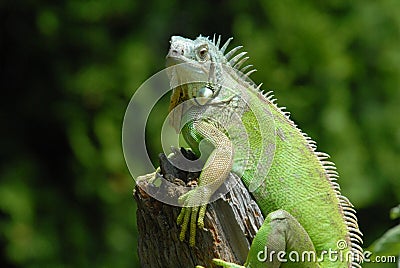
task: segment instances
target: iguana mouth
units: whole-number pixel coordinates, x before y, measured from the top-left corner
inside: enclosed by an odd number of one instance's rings
[[[185,63],[186,61],[186,60],[183,55],[180,55],[176,50],[170,49],[169,52],[166,57],[166,66],[169,67],[182,63]]]

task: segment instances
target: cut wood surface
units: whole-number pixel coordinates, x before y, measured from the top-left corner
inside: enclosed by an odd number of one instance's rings
[[[216,201],[208,205],[204,221],[205,229],[197,228],[196,243],[195,247],[190,247],[187,238],[182,243],[179,239],[180,227],[175,222],[182,208],[163,203],[155,199],[148,194],[158,189],[149,179],[153,176],[147,176],[148,179],[138,181],[134,191],[134,197],[137,203],[138,245],[138,253],[142,268],[171,267],[181,267],[186,268],[201,265],[208,267],[215,267],[210,260],[214,258],[219,258],[224,260],[241,264],[245,262],[252,239],[262,224],[264,220],[260,209],[240,179],[233,172],[222,187],[233,188]],[[180,184],[189,184],[200,173],[191,173],[182,171],[172,166],[164,154],[160,154],[160,159],[161,176],[170,181]],[[182,149],[181,151],[186,158],[194,158],[192,153]],[[179,196],[180,192],[172,191],[169,193]]]

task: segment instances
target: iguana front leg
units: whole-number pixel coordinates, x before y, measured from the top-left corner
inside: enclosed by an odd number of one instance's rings
[[[182,226],[180,237],[180,241],[184,240],[187,229],[190,221],[190,237],[189,242],[191,246],[195,246],[195,240],[197,224],[200,228],[204,228],[204,218],[208,201],[209,201],[212,195],[221,185],[227,177],[232,168],[233,160],[233,148],[232,143],[226,135],[211,123],[200,120],[193,122],[193,127],[188,131],[194,131],[207,141],[213,145],[214,149],[207,160],[205,166],[200,175],[197,187],[181,196],[178,200],[184,205],[179,216],[178,215],[177,223]]]

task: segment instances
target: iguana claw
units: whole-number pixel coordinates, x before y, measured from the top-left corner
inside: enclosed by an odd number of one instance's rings
[[[227,268],[245,268],[245,266],[243,266],[236,264],[224,261],[223,260],[214,258],[212,261],[213,261],[213,263],[219,266],[220,266]],[[194,268],[205,268],[204,266],[198,265]]]
[[[213,263],[219,266],[221,266],[227,268],[245,268],[245,266],[239,265],[237,264],[224,261],[223,260],[214,258],[213,261]]]
[[[189,223],[190,221],[190,230],[189,245],[193,247],[195,244],[196,230],[198,225],[199,228],[204,228],[204,220],[207,204],[203,204],[199,206],[194,205],[197,204],[201,204],[199,197],[201,194],[201,192],[199,196],[199,187],[184,194],[179,198],[179,202],[185,206],[182,208],[180,213],[177,219],[177,224],[182,226],[181,232],[179,237],[182,242],[185,238]]]

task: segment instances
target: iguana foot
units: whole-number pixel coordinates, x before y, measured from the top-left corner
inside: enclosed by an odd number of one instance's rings
[[[185,238],[186,232],[190,222],[190,230],[189,245],[194,247],[195,243],[196,231],[197,226],[200,228],[204,228],[204,218],[207,206],[207,202],[205,200],[209,201],[209,197],[205,195],[205,193],[201,187],[198,187],[184,194],[179,198],[179,202],[184,205],[177,219],[177,224],[182,226],[180,234],[180,239],[182,242]]]
[[[221,266],[227,268],[245,268],[245,266],[242,266],[237,264],[224,261],[220,259],[215,259],[214,257],[213,262],[213,263],[219,266]]]
[[[135,181],[136,181],[137,185],[138,184],[145,181],[149,183],[153,183],[158,180],[161,175],[159,175],[161,171],[160,167],[158,167],[154,172],[140,176],[137,177]]]
[[[245,268],[245,266],[242,266],[237,264],[224,261],[223,260],[214,258],[212,261],[213,261],[213,263],[219,266],[221,266],[227,268]],[[205,268],[204,266],[198,265],[194,268]]]

